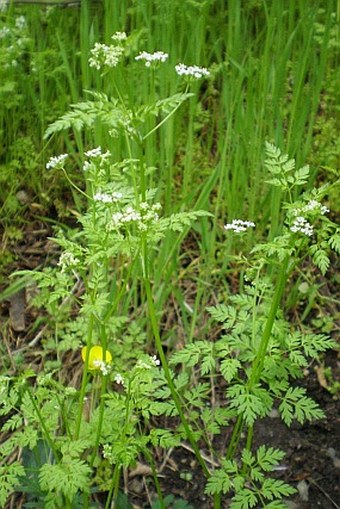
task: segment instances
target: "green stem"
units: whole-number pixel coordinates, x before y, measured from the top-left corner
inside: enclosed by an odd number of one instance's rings
[[[144,284],[146,292],[149,313],[156,347],[171,394],[181,421],[188,439],[193,449],[197,459],[206,477],[210,477],[210,473],[201,455],[191,429],[183,412],[179,396],[178,396],[164,352],[160,336],[155,310],[150,283],[147,272],[148,272],[147,266],[148,260],[146,250],[146,243],[144,240],[144,247],[143,251],[145,256],[144,259]]]
[[[78,192],[87,198],[87,200],[91,201],[92,199],[92,198],[78,187],[70,178],[64,168],[61,168],[65,177],[71,186],[71,187],[75,188]]]
[[[160,505],[160,509],[166,509],[163,496],[161,489],[161,488],[157,475],[156,466],[155,468],[155,463],[152,456],[149,451],[145,448],[144,453],[144,454],[150,465],[153,475],[155,485],[157,493],[159,505]]]
[[[250,391],[257,384],[260,379],[262,371],[273,326],[284,290],[288,275],[287,271],[290,258],[286,257],[281,266],[278,280],[276,284],[275,291],[273,297],[266,324],[263,333],[257,355],[254,361],[248,385]]]
[[[181,106],[182,102],[180,102],[177,106],[164,117],[156,126],[145,135],[144,135],[142,139],[143,141],[145,140],[152,134],[157,130],[165,123],[166,123],[171,116],[177,111],[180,106]],[[189,86],[188,84],[184,92],[184,95],[188,92]]]
[[[113,498],[113,502],[114,504],[116,500],[118,495],[119,485],[119,471],[120,469],[117,463],[114,468],[113,476],[112,479],[112,483],[108,495],[105,506],[105,509],[109,509],[111,505],[111,501]]]
[[[94,445],[90,463],[90,466],[93,467],[94,462],[99,446],[100,439],[102,428],[104,415],[105,401],[104,397],[106,393],[107,385],[107,376],[104,375],[102,378],[102,383],[101,388],[100,399],[99,416],[96,436],[95,443]],[[105,357],[105,351],[107,350],[103,350],[104,352],[104,359]]]
[[[290,258],[286,257],[281,266],[279,275],[268,316],[259,347],[258,352],[253,363],[251,374],[247,386],[247,387],[250,392],[253,388],[260,380],[269,343],[273,326],[283,293],[288,276],[288,267]],[[242,415],[239,415],[237,419],[226,455],[227,459],[231,459],[234,455],[241,437],[241,435],[244,425],[244,419]],[[249,449],[251,448],[253,434],[249,427],[247,438],[246,448]]]
[[[54,455],[56,461],[58,461],[59,457],[58,451],[55,447],[54,443],[48,430],[45,424],[44,420],[31,392],[29,388],[27,386],[26,390],[28,394],[33,406],[38,418],[44,433],[47,441]]]
[[[238,445],[241,435],[244,423],[243,420],[243,416],[239,415],[235,424],[230,442],[227,450],[226,457],[228,459],[232,459],[234,455]]]
[[[86,348],[87,346],[86,352],[86,356],[83,370],[82,381],[79,398],[79,404],[78,415],[77,419],[74,439],[77,440],[79,439],[80,430],[83,412],[84,401],[86,389],[89,358],[91,343],[92,339],[92,335],[94,324],[94,318],[93,314],[91,314],[89,322],[88,334],[87,339]]]

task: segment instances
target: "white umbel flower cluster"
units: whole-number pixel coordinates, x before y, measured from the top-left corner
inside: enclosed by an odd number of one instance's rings
[[[26,24],[26,20],[25,16],[21,15],[16,18],[15,23],[16,28],[20,29],[18,30],[23,30],[25,28]]]
[[[110,194],[106,193],[98,192],[93,196],[94,201],[105,203],[115,203],[119,201],[123,196],[123,194],[119,192],[114,192]]]
[[[145,51],[142,51],[139,55],[135,57],[136,62],[137,61],[142,60],[145,62],[145,66],[150,68],[152,64],[163,63],[168,59],[168,54],[161,51],[157,51],[153,53],[149,53]]]
[[[58,156],[52,156],[46,165],[46,169],[62,168],[64,162],[68,156],[68,154],[64,153],[66,154],[61,154]]]
[[[99,147],[92,149],[86,152],[85,151],[85,156],[88,157],[93,158],[98,157],[102,155],[102,151],[100,145]]]
[[[304,212],[315,211],[322,213],[320,214],[323,215],[324,215],[329,212],[329,209],[325,206],[320,203],[316,200],[310,200],[307,204],[303,209]]]
[[[105,362],[101,360],[94,360],[93,363],[94,366],[99,369],[104,376],[108,375],[111,369],[111,368],[110,364]]]
[[[99,43],[95,43],[94,47],[91,50],[91,56],[89,59],[89,66],[99,70],[103,67],[108,67],[112,68],[117,66],[120,61],[122,56],[124,52],[123,46],[107,45]]]
[[[11,34],[11,32],[10,28],[9,28],[5,26],[6,27],[1,28],[0,31],[0,39],[4,39],[5,38],[9,35]],[[1,6],[0,9],[1,11]]]
[[[192,66],[188,66],[182,63],[180,63],[174,67],[178,75],[196,79],[200,79],[204,77],[206,77],[210,75],[209,71],[205,68],[194,65]]]
[[[224,229],[227,230],[231,230],[235,232],[236,233],[240,233],[244,232],[249,228],[253,228],[255,227],[255,223],[250,221],[244,221],[239,219],[235,219],[230,223],[224,225]]]
[[[125,32],[116,32],[116,33],[112,35],[111,39],[118,42],[122,42],[126,40],[127,38],[127,36]]]
[[[114,378],[114,381],[119,385],[124,385],[124,379],[120,373],[117,373]]]
[[[156,367],[160,366],[160,361],[155,354],[152,356],[148,356],[148,358],[147,360],[143,360],[139,359],[137,362],[136,366],[139,368],[146,369],[151,369],[152,367]]]
[[[67,271],[67,269],[71,269],[77,267],[77,266],[80,262],[78,258],[74,256],[71,252],[66,251],[61,254],[58,262],[58,266],[61,267],[61,272],[63,273]]]
[[[289,230],[293,231],[292,232],[296,233],[300,232],[307,236],[312,236],[314,232],[313,227],[304,217],[300,216],[297,216]]]
[[[154,356],[150,356],[150,360],[153,364],[155,366],[160,366],[160,360],[158,359],[156,355],[152,355]]]
[[[159,215],[158,213],[162,206],[158,203],[151,205],[146,202],[142,202],[139,206],[139,210],[134,209],[132,206],[127,206],[123,212],[119,211],[112,215],[112,220],[111,224],[110,229],[117,229],[130,223],[135,223],[140,231],[146,231],[150,227],[152,223],[159,221]]]

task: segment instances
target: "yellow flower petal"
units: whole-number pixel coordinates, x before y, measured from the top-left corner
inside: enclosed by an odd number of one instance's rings
[[[91,347],[89,352],[88,363],[88,370],[99,370],[100,366],[96,362],[105,362],[109,364],[112,362],[112,357],[111,353],[107,350],[105,352],[105,360],[104,355],[103,349],[100,345],[96,345]],[[84,346],[81,351],[82,360],[85,362],[87,353],[87,348],[88,347]]]

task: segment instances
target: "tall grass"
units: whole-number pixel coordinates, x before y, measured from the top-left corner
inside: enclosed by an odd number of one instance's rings
[[[79,7],[56,7],[49,13],[41,6],[33,5],[17,7],[13,2],[4,17],[13,25],[16,16],[22,13],[26,16],[29,45],[17,68],[10,69],[20,98],[9,110],[4,102],[0,108],[0,120],[8,148],[24,136],[29,138],[36,149],[37,169],[20,172],[19,178],[5,186],[4,195],[10,187],[12,194],[21,187],[29,187],[37,194],[48,194],[51,183],[44,175],[44,162],[50,153],[70,152],[79,167],[84,146],[100,145],[110,148],[118,160],[126,156],[123,139],[112,139],[99,124],[92,133],[73,132],[73,142],[68,135],[54,136],[47,146],[42,144],[42,136],[49,123],[68,109],[68,105],[88,97],[85,90],[94,89],[115,96],[115,84],[124,91],[127,104],[142,104],[148,101],[150,93],[146,70],[135,64],[132,53],[129,66],[101,78],[88,67],[89,52],[95,41],[108,42],[115,31],[124,30],[134,35],[135,54],[141,50],[169,52],[170,65],[181,62],[206,66],[211,70],[211,79],[204,85],[197,84],[194,89],[195,94],[158,133],[148,139],[145,156],[147,164],[158,168],[148,184],[157,184],[165,212],[205,208],[213,213],[213,219],[203,219],[197,229],[195,257],[186,269],[181,268],[181,255],[183,236],[179,239],[172,233],[166,238],[155,261],[153,275],[158,287],[157,306],[159,314],[172,291],[181,309],[191,338],[199,306],[207,301],[211,285],[223,281],[231,259],[225,252],[221,230],[222,223],[237,217],[252,218],[265,235],[275,235],[279,223],[280,191],[267,191],[262,157],[264,141],[269,140],[284,146],[300,163],[309,160],[314,125],[330,57],[329,42],[332,15],[336,8],[336,2],[314,2],[310,5],[300,1],[253,2],[243,3],[236,0],[205,2],[195,2],[143,0],[132,5],[128,2],[109,0],[100,3],[83,0]],[[168,65],[160,70],[155,78],[159,96],[165,97],[177,92],[179,80]],[[179,284],[179,274],[194,279],[196,301],[188,305]],[[2,163],[7,166],[16,155],[10,150],[2,153]],[[322,39],[315,37],[317,21],[324,26]],[[32,61],[36,63],[36,72],[32,72],[29,66]],[[267,225],[271,217],[272,230],[267,233]]]

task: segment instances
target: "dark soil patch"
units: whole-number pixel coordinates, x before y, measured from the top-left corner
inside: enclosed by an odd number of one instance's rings
[[[283,450],[286,454],[284,459],[273,475],[298,489],[298,493],[287,502],[290,509],[336,509],[340,507],[340,421],[339,402],[326,389],[322,388],[318,382],[315,372],[312,370],[302,384],[308,389],[308,395],[316,401],[324,411],[326,415],[325,419],[302,425],[295,423],[289,428],[274,414],[258,422],[255,427],[254,446],[257,447],[263,444]],[[177,448],[170,456],[160,478],[164,494],[172,494],[187,501],[195,509],[213,509],[213,501],[204,494],[205,480],[193,454],[183,448]],[[329,352],[328,361],[333,365],[333,369],[340,373],[340,368],[336,352]],[[226,429],[220,441],[223,453],[231,431]],[[223,500],[223,508],[227,509],[230,505],[230,500],[226,495]],[[149,507],[142,504],[140,499],[132,497],[140,507]],[[135,479],[131,488],[131,495],[137,485]]]

